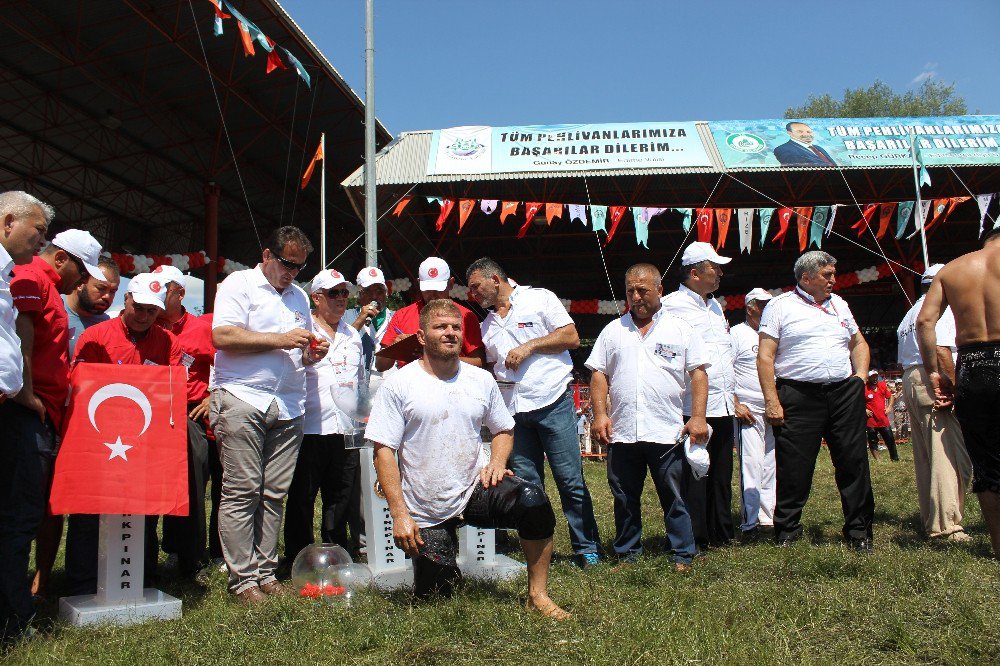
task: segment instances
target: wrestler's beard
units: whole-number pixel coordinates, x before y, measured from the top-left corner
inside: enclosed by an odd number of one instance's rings
[[[425,352],[429,358],[438,361],[451,361],[460,358],[460,346],[456,346],[453,350],[446,348],[441,342],[428,340],[425,346]]]

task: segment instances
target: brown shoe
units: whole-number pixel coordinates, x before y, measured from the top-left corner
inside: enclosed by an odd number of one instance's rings
[[[235,595],[238,601],[243,605],[247,607],[252,607],[266,600],[266,597],[259,587],[257,585],[250,587]]]
[[[264,594],[274,596],[284,596],[287,592],[287,588],[281,583],[275,580],[260,586],[259,588]]]
[[[677,562],[673,564],[673,568],[674,572],[679,573],[689,573],[692,569],[691,565],[683,563]]]

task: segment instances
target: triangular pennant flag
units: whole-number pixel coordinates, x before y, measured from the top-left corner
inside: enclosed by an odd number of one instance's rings
[[[308,165],[303,175],[301,182],[301,189],[305,189],[311,179],[317,163],[318,162],[324,159],[323,142],[321,139],[314,156]]]
[[[607,246],[611,241],[615,235],[626,210],[626,206],[610,206],[609,211],[611,222],[611,228],[605,241],[604,245]]]
[[[634,221],[638,221],[641,220],[648,223],[647,219],[644,215],[644,207],[631,207],[630,210],[631,210]]]
[[[281,59],[277,51],[273,48],[274,42],[268,37],[261,32],[261,36],[263,37],[267,44],[270,44],[272,48],[268,52],[266,67],[266,75],[277,69],[287,70],[287,67]]]
[[[435,225],[435,230],[440,231],[443,227],[447,217],[455,205],[455,201],[451,199],[441,199],[441,209]]]
[[[896,203],[891,202],[881,204],[879,208],[879,228],[876,234],[876,238],[880,239],[884,236],[888,229],[897,205]]]
[[[606,231],[606,222],[608,210],[608,206],[599,206],[591,205],[590,210],[593,228],[594,231]]]
[[[989,205],[994,195],[992,192],[988,194],[981,194],[976,197],[981,217],[980,224],[981,234],[986,231],[986,218]]]
[[[231,15],[223,12],[221,0],[208,0],[213,5],[215,14],[214,25],[214,32],[215,36],[221,36],[223,33],[223,20],[231,18]]]
[[[863,235],[865,229],[869,227],[871,221],[875,213],[878,208],[879,204],[867,204],[862,212],[862,216],[856,223],[851,226],[851,229],[856,230],[859,238]]]
[[[821,249],[823,234],[830,212],[830,207],[826,206],[822,206],[814,209],[810,226],[809,241],[810,245],[815,245],[817,249]]]
[[[759,244],[762,249],[766,241],[769,225],[776,208],[759,208],[758,210],[760,222],[760,237]]]
[[[443,200],[439,197],[427,196],[426,200],[428,204],[435,203],[439,205],[441,205]]]
[[[927,186],[931,185],[931,179],[925,165],[920,144],[921,140],[916,138],[913,142],[913,147],[915,159],[919,167],[919,186]]]
[[[553,219],[562,217],[563,211],[563,204],[559,203],[545,203],[545,215],[548,225],[552,224]]]
[[[505,222],[507,217],[515,213],[519,205],[519,202],[511,201],[504,201],[501,205],[500,221],[502,226]]]
[[[752,249],[753,221],[754,209],[750,208],[739,208],[737,212],[739,231],[740,253],[750,253]]]
[[[798,207],[794,209],[796,218],[800,253],[805,251],[808,245],[809,231],[813,207]]]
[[[518,239],[523,238],[526,234],[528,229],[532,223],[535,216],[541,208],[543,204],[539,202],[525,202],[525,222],[519,229],[516,236]]]
[[[724,246],[728,233],[731,217],[732,209],[728,208],[720,208],[715,210],[718,223],[718,234],[716,246],[717,250]]]
[[[311,87],[311,78],[302,63],[289,51],[283,47],[279,47],[285,55],[286,60],[292,65],[301,79],[306,83],[307,87]]]
[[[648,244],[649,222],[645,215],[645,209],[633,207],[633,216],[635,228],[635,232],[637,245],[640,245],[648,249]]]
[[[788,230],[791,218],[794,212],[793,209],[784,207],[777,211],[779,226],[779,231],[772,240],[773,243],[780,244],[783,248],[783,241]]]
[[[488,215],[492,214],[497,208],[499,201],[497,200],[481,200],[480,208],[483,212]]]
[[[947,217],[950,213],[953,207],[951,198],[933,199],[932,218],[925,228],[925,233],[929,231],[940,223],[944,222]]]
[[[905,232],[906,226],[914,207],[915,203],[914,201],[903,201],[898,204],[896,223],[896,230],[895,237],[899,240]]]
[[[953,197],[949,199],[946,209],[943,214],[939,216],[937,213],[937,200],[935,200],[935,217],[931,222],[928,229],[939,223],[943,224],[954,210],[957,206],[971,199],[969,196],[963,196],[959,197]]]
[[[475,199],[461,199],[459,202],[459,226],[458,233],[461,233],[462,229],[475,205]]]
[[[569,204],[569,217],[571,222],[578,220],[585,226],[587,225],[586,209],[586,205],[579,205]]]
[[[646,207],[642,209],[643,220],[648,223],[655,217],[667,211],[667,208],[651,207]]]
[[[412,199],[412,196],[403,196],[397,203],[392,214],[398,218]]]
[[[910,239],[918,234],[927,226],[927,219],[934,203],[928,200],[922,200],[920,209],[914,211],[915,217],[915,231],[910,234],[906,239]]]
[[[825,234],[828,238],[831,233],[833,228],[835,218],[838,210],[841,206],[841,204],[834,204],[830,206],[830,213],[828,221],[826,227]]]
[[[714,224],[714,209],[711,208],[695,209],[697,220],[697,237],[699,242],[705,242],[710,243]]]
[[[686,234],[690,229],[692,224],[692,218],[693,210],[690,208],[683,208],[679,209],[674,209],[682,214],[682,228]]]
[[[241,21],[238,21],[238,25],[245,57],[256,55],[255,54],[253,43],[247,24]]]

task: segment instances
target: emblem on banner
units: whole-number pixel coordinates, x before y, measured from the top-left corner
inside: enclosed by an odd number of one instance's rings
[[[729,134],[726,139],[727,145],[734,150],[743,153],[751,154],[761,152],[767,148],[766,143],[762,138],[754,134],[745,132]]]
[[[454,142],[447,147],[453,157],[463,159],[472,159],[479,155],[485,150],[486,146],[482,144],[474,137],[456,138]]]

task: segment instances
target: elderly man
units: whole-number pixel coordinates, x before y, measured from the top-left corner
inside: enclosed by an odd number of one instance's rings
[[[846,301],[832,293],[836,274],[836,258],[823,251],[814,251],[803,254],[794,265],[796,288],[773,299],[764,310],[759,327],[758,374],[764,398],[765,417],[774,428],[776,451],[776,482],[775,537],[779,545],[788,545],[802,536],[801,515],[811,489],[813,473],[822,438],[826,440],[834,467],[845,519],[843,535],[848,545],[862,554],[872,552],[874,504],[866,447],[864,388],[870,358],[869,348]]]
[[[220,448],[223,470],[223,488],[218,519],[223,555],[229,570],[229,590],[246,606],[262,602],[267,594],[283,594],[284,588],[275,576],[283,503],[291,482],[301,441],[305,394],[305,365],[317,362],[325,356],[330,344],[314,335],[308,296],[293,283],[313,247],[300,229],[288,225],[272,232],[262,252],[262,261],[254,268],[233,273],[219,286],[214,307],[213,342],[216,346],[215,387],[210,400],[210,422]]]
[[[911,438],[921,525],[927,538],[966,541],[972,540],[963,527],[965,494],[972,477],[972,464],[965,446],[960,426],[951,409],[934,409],[935,396],[920,351],[917,336],[917,318],[925,301],[925,293],[944,264],[935,264],[926,269],[921,278],[921,295],[904,317],[897,330],[898,344],[898,361],[903,369],[903,402],[910,418]],[[940,371],[954,381],[954,361],[956,332],[954,315],[949,307],[945,309],[935,326],[936,337],[934,349]]]
[[[517,476],[539,486],[544,486],[544,459],[548,459],[567,521],[576,564],[583,569],[599,561],[599,536],[591,497],[583,476],[571,382],[573,365],[568,350],[579,348],[579,338],[574,322],[556,296],[550,290],[511,284],[505,271],[492,259],[485,257],[472,263],[466,271],[470,297],[484,307],[493,309],[482,324],[482,335],[487,352],[487,361],[500,385],[507,407],[516,420],[511,468]]]
[[[944,410],[953,404],[973,467],[972,491],[977,494],[984,519],[989,529],[994,556],[1000,556],[1000,435],[997,428],[997,414],[1000,409],[1000,309],[997,305],[1000,301],[1000,226],[996,225],[985,233],[982,249],[962,256],[945,265],[934,278],[917,319],[918,339],[925,370],[935,391],[935,408]],[[949,305],[954,313],[958,362],[954,382],[938,361],[936,325]]]
[[[447,299],[431,300],[421,311],[418,335],[424,351],[421,358],[386,380],[375,401],[365,436],[374,443],[375,467],[391,512],[395,541],[413,560],[415,596],[450,593],[460,574],[457,564],[457,527],[463,523],[486,528],[518,529],[528,569],[528,608],[555,620],[564,620],[570,616],[549,598],[547,589],[555,520],[552,508],[542,488],[513,475],[505,466],[513,444],[511,430],[515,423],[504,404],[496,383],[488,372],[459,361],[464,322],[456,305]],[[493,435],[489,456],[483,449],[479,431],[485,426]]]
[[[718,255],[709,243],[694,242],[683,251],[680,273],[681,283],[678,290],[663,297],[662,302],[666,311],[687,322],[705,340],[708,357],[707,369],[709,385],[708,392],[707,415],[712,434],[708,444],[710,467],[706,478],[689,482],[686,497],[698,545],[722,546],[731,542],[735,537],[731,507],[732,499],[734,382],[732,349],[729,328],[721,307],[711,295],[719,288],[724,266],[732,260]],[[684,399],[684,415],[693,416],[690,387]]]
[[[181,365],[182,354],[175,338],[155,324],[163,309],[167,288],[160,277],[148,272],[132,277],[128,287],[121,316],[89,327],[78,339],[74,364],[83,363],[146,365]],[[68,519],[66,546],[66,572],[68,589],[72,595],[93,594],[97,591],[99,529],[99,517],[95,515],[71,515]],[[145,581],[153,580],[156,570],[158,543],[156,530],[157,516],[148,516],[145,522]]]
[[[608,447],[607,474],[614,501],[616,533],[613,551],[623,561],[634,561],[642,552],[641,494],[648,468],[661,505],[675,571],[686,572],[697,552],[692,525],[682,491],[689,473],[681,438],[686,433],[695,444],[708,441],[708,429],[705,417],[708,389],[704,343],[690,325],[661,308],[662,286],[659,270],[651,264],[635,264],[625,274],[629,312],[606,326],[601,332],[585,365],[592,370],[591,399],[594,412],[593,436]],[[693,416],[683,419],[683,396],[690,388]]]
[[[775,444],[772,426],[764,419],[764,399],[757,372],[758,332],[762,311],[773,296],[762,288],[753,288],[745,297],[746,322],[731,328],[735,383],[735,415],[738,422],[736,441],[739,461],[743,519],[740,528],[746,538],[755,539],[761,536],[762,529],[773,530],[775,499]]]
[[[357,300],[359,307],[346,310],[342,318],[360,333],[363,346],[365,364],[372,376],[373,389],[377,389],[386,374],[392,372],[392,367],[383,373],[375,370],[375,353],[381,349],[381,341],[387,332],[388,326],[395,312],[387,307],[388,290],[383,271],[375,267],[365,267],[359,271],[356,279],[358,289]]]

